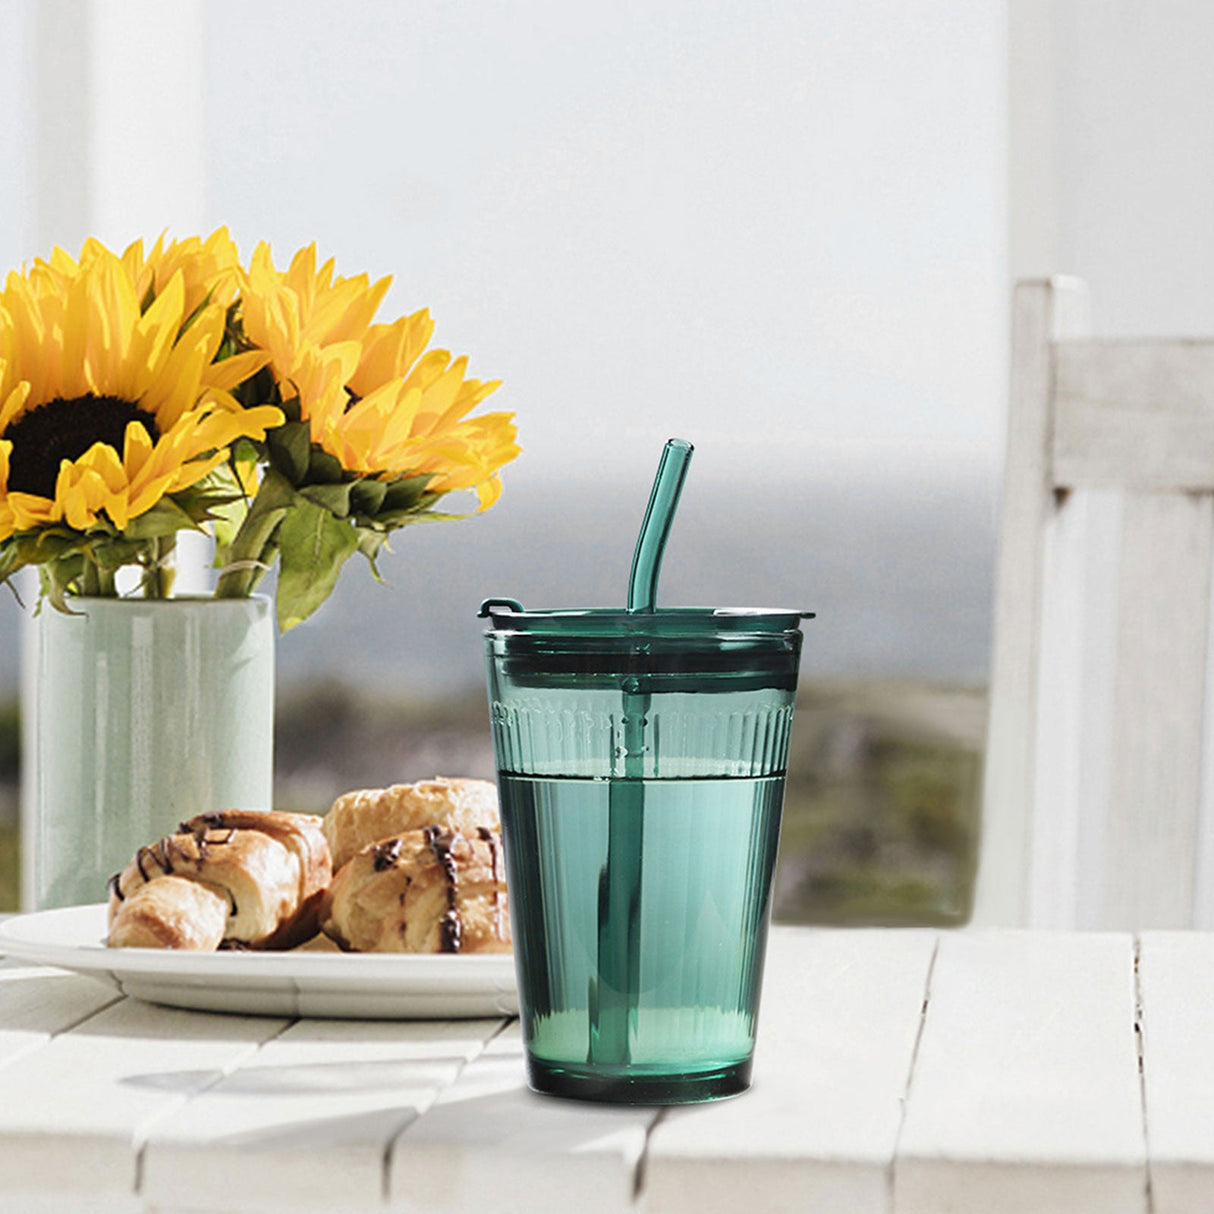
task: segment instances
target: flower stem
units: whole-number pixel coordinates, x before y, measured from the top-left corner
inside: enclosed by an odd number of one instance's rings
[[[277,532],[295,495],[294,489],[286,479],[272,469],[266,475],[240,528],[224,554],[225,567],[218,579],[215,591],[215,598],[247,598],[261,579],[277,553]]]
[[[171,534],[154,538],[149,545],[149,555],[143,578],[143,592],[145,598],[160,600],[170,598],[175,572],[172,561],[176,543],[176,536]]]
[[[97,597],[101,595],[101,588],[100,569],[92,560],[85,558],[80,578],[80,592],[83,597]]]

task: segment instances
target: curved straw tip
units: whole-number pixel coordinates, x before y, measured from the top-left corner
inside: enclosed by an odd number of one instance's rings
[[[669,439],[663,450],[638,538],[629,580],[628,607],[630,612],[655,610],[658,575],[666,542],[691,457],[692,445],[684,439]]]

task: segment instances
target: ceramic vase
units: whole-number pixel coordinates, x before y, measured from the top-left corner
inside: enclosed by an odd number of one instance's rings
[[[107,880],[129,862],[139,847],[172,832],[181,821],[197,813],[224,808],[270,809],[272,804],[275,629],[272,602],[262,597],[226,600],[205,598],[157,600],[89,598],[74,600],[71,616],[44,606],[37,620],[36,685],[25,760],[33,770],[22,823],[23,900],[28,910],[101,901],[107,897]]]

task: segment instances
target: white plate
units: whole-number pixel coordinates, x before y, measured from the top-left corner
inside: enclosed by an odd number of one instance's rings
[[[126,995],[151,1002],[189,1009],[269,1015],[385,1019],[473,1018],[517,1014],[518,1007],[512,954],[469,955],[351,954],[301,950],[289,952],[204,952],[106,947],[106,905],[98,904],[43,911],[19,916],[0,922],[0,955],[72,970],[101,980]]]

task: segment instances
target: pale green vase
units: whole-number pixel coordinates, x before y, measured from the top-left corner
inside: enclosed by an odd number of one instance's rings
[[[34,718],[26,732],[33,777],[23,819],[23,900],[30,910],[104,901],[108,878],[129,863],[137,848],[172,832],[185,817],[222,808],[269,809],[272,805],[275,630],[271,601],[257,597],[237,600],[183,599],[162,600],[79,599],[68,616],[44,606],[38,618]]]

